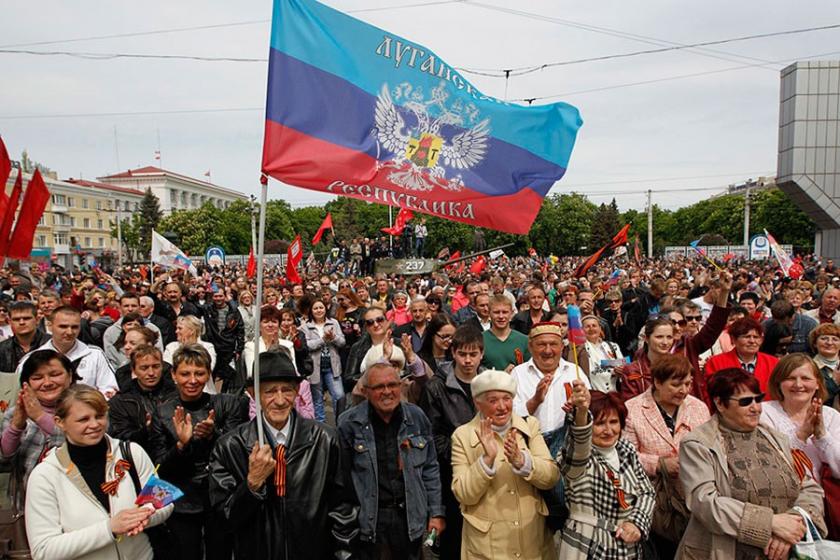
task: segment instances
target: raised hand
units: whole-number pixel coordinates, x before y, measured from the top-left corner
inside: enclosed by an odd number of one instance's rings
[[[26,403],[23,392],[22,390],[17,397],[16,404],[11,421],[13,426],[19,430],[25,429],[27,417]]]
[[[524,466],[525,459],[522,450],[519,448],[516,436],[517,430],[513,429],[509,429],[504,441],[504,454],[509,463],[516,469],[519,470]]]
[[[196,424],[193,430],[193,436],[196,438],[208,438],[212,436],[215,428],[215,411],[213,408],[206,419]]]
[[[276,462],[273,457],[271,449],[269,445],[265,444],[261,446],[256,442],[249,457],[249,463],[247,477],[247,483],[250,490],[257,491],[262,487],[266,479],[274,473]]]
[[[193,427],[192,418],[190,414],[184,411],[183,407],[177,406],[173,418],[173,422],[178,440],[179,448],[183,447],[192,439],[193,433]]]
[[[35,422],[45,413],[34,391],[28,383],[24,383],[20,393],[21,394],[25,405],[26,416]]]
[[[394,344],[390,328],[387,333],[382,347],[383,351],[383,359],[389,361],[390,361],[392,356]]]
[[[492,468],[494,464],[498,451],[498,448],[490,418],[485,418],[480,421],[479,428],[476,432],[484,450],[483,459],[487,467]]]
[[[410,363],[414,361],[414,353],[410,334],[404,333],[401,337],[400,345],[404,353],[406,360],[406,364]]]
[[[581,380],[575,379],[572,383],[572,394],[569,400],[573,404],[575,411],[575,424],[578,426],[583,426],[587,424],[588,420],[588,412],[591,397],[589,391],[585,385]]]

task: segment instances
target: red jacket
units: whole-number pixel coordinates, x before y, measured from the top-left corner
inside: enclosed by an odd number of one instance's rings
[[[729,368],[741,368],[741,363],[737,355],[737,351],[734,349],[729,352],[713,356],[705,363],[705,374],[707,381],[715,372]],[[766,393],[770,376],[778,361],[777,357],[760,352],[757,355],[756,365],[754,375],[759,382],[761,391]]]
[[[699,363],[699,356],[712,347],[725,328],[730,309],[726,307],[715,305],[704,325],[697,334],[692,337],[685,336],[676,344],[675,353],[680,352],[688,358],[694,371],[692,381],[692,395],[706,403],[712,409],[706,387],[706,378],[702,373]]]

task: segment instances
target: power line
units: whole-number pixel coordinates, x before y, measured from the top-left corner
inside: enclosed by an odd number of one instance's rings
[[[661,78],[626,83],[561,93],[544,96],[540,96],[529,98],[521,98],[509,100],[525,102],[529,104],[538,101],[589,93],[611,90],[676,80],[714,74],[755,67],[758,64],[748,64],[744,65],[736,66],[720,69],[686,74],[669,76]],[[840,53],[840,51],[833,51],[831,52],[821,53],[774,61],[774,64],[787,64],[792,62],[822,57],[835,55]]]
[[[678,44],[652,49],[623,53],[618,53],[593,57],[548,63],[539,65],[500,69],[479,69],[457,68],[459,71],[492,77],[521,76],[549,68],[577,64],[625,58],[711,46],[779,36],[790,35],[835,29],[840,28],[840,24],[829,25],[741,36],[725,39],[687,44]],[[470,1],[469,4],[497,11],[519,15],[526,14],[532,16],[536,14]],[[545,21],[551,21],[550,17]]]
[[[683,176],[635,179],[629,180],[603,181],[588,183],[563,183],[564,187],[572,188],[607,185],[616,185],[638,183],[645,183],[649,184],[676,181],[739,176],[746,177],[764,176],[773,175],[775,171],[752,171],[748,172],[735,172],[705,175]]]
[[[89,41],[103,40],[188,32],[236,27],[270,23],[272,19],[258,19],[235,22],[153,30],[72,38],[0,45],[2,49],[70,43]],[[345,13],[361,13],[439,5],[465,2],[467,0],[440,0],[432,2],[393,6],[366,8],[345,11]]]
[[[106,53],[86,52],[64,51],[38,51],[19,49],[0,49],[0,54],[21,54],[41,56],[67,56],[77,58],[92,60],[108,60],[124,58],[129,59],[186,60],[208,62],[236,62],[259,63],[266,63],[269,59],[263,58],[223,57],[200,56],[190,55],[171,55],[151,54],[129,53]]]
[[[193,114],[214,113],[235,112],[258,111],[265,111],[264,107],[243,107],[239,108],[192,109],[122,112],[86,113],[41,114],[23,115],[0,115],[0,120],[35,119],[70,118],[79,118],[125,116],[171,115],[174,114]]]
[[[641,43],[657,45],[672,45],[685,47],[697,54],[722,60],[737,61],[736,59],[751,60],[755,62],[770,62],[759,58],[707,48],[695,48],[686,44],[623,31],[539,14],[495,6],[468,0],[471,5],[512,14],[527,18],[565,26],[601,34],[636,41]],[[472,69],[479,72],[494,72],[495,69]]]

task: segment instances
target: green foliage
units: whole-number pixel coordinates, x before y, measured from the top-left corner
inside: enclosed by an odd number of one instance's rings
[[[139,225],[139,238],[138,243],[140,252],[145,255],[148,255],[151,249],[152,230],[158,229],[158,225],[162,217],[158,198],[152,192],[150,188],[147,188],[143,198],[141,201],[138,219]]]
[[[617,206],[614,198],[609,206],[603,203],[596,209],[592,222],[591,231],[590,245],[593,251],[611,242],[616,233],[622,228],[623,224],[621,221]]]
[[[753,199],[750,234],[762,233],[765,228],[781,243],[788,243],[800,247],[812,247],[816,230],[816,225],[805,213],[792,203],[789,197],[782,191],[778,189],[759,191]]]

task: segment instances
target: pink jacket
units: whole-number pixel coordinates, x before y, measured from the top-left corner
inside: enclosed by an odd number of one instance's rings
[[[295,410],[300,416],[309,419],[315,419],[314,408],[311,395],[310,385],[308,381],[303,380],[300,384],[297,398],[295,400]],[[256,414],[256,404],[254,399],[249,397],[249,419],[255,418]]]
[[[637,449],[640,461],[646,473],[652,478],[656,476],[660,457],[677,457],[680,441],[694,429],[709,420],[710,416],[708,408],[701,400],[689,395],[678,409],[676,421],[676,427],[673,437],[668,429],[655,401],[651,390],[648,390],[625,402],[628,412],[623,437]]]

